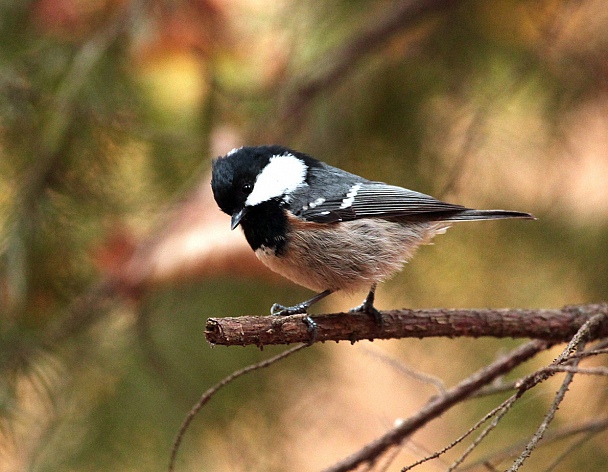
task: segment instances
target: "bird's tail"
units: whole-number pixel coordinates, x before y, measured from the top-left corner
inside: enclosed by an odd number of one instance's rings
[[[463,221],[486,220],[501,219],[512,218],[531,219],[536,220],[536,217],[529,213],[503,210],[485,210],[463,209],[465,210],[447,213],[440,221]]]

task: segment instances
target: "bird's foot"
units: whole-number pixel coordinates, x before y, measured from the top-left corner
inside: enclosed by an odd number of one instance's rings
[[[304,303],[300,303],[293,306],[287,307],[276,303],[271,306],[270,312],[272,316],[289,316],[299,314],[305,314],[307,310],[308,305]]]
[[[381,329],[383,325],[383,319],[380,311],[373,306],[373,302],[371,304],[367,298],[362,304],[349,310],[349,313],[363,313],[367,314],[372,317],[376,325]]]
[[[273,304],[270,311],[272,316],[288,316],[302,314],[306,315],[302,319],[303,323],[306,324],[309,335],[309,344],[312,344],[317,341],[318,327],[317,323],[307,314],[308,303],[303,302],[290,307],[286,307],[277,303]]]

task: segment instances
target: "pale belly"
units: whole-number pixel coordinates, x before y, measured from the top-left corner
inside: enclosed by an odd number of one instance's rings
[[[383,220],[360,219],[348,222],[337,223],[329,226],[301,224],[291,230],[290,236],[282,255],[276,256],[273,250],[263,247],[256,250],[257,257],[272,270],[300,285],[315,291],[320,292],[328,289],[334,291],[340,290],[353,291],[370,288],[373,284],[383,281],[401,269],[404,263],[412,257],[416,249],[422,244],[428,243],[433,236],[447,229],[447,225],[442,223],[411,223],[405,224]]]

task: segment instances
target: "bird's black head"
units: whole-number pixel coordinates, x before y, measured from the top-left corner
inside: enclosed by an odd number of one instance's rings
[[[242,209],[248,196],[252,191],[257,177],[261,171],[268,163],[269,157],[253,148],[241,148],[230,151],[227,155],[213,160],[211,185],[216,202],[222,211],[231,215],[238,209]]]
[[[298,187],[305,184],[308,168],[315,163],[314,159],[297,152],[281,146],[271,146],[243,147],[231,151],[227,154],[214,160],[213,163],[211,183],[215,200],[222,211],[232,216],[232,230],[236,227],[250,210],[255,207],[267,202],[274,202],[281,203],[289,193]]]

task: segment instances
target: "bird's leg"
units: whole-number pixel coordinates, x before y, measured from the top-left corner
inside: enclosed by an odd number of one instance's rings
[[[288,316],[298,314],[306,314],[307,310],[310,306],[331,294],[333,291],[328,289],[303,302],[302,302],[290,307],[286,307],[277,303],[273,304],[270,311],[272,316]],[[317,323],[308,315],[303,318],[303,322],[307,325],[309,334],[311,333],[312,343],[316,337]]]
[[[368,294],[363,303],[359,306],[348,311],[354,313],[362,312],[372,316],[377,326],[382,326],[383,323],[381,313],[374,307],[375,293],[376,288],[377,284],[373,284]]]
[[[286,316],[298,314],[304,314],[310,306],[331,294],[333,290],[326,290],[322,292],[307,300],[290,307],[286,307],[282,305],[276,303],[272,305],[271,310],[271,315],[276,316]]]

